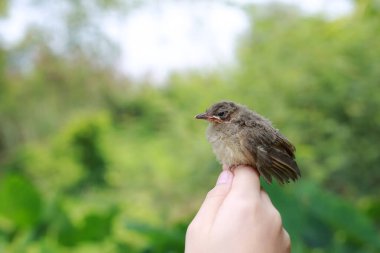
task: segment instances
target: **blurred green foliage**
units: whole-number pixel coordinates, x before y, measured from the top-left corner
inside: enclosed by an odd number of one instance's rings
[[[228,99],[245,104],[271,119],[297,146],[297,160],[304,174],[300,182],[285,186],[263,184],[282,215],[285,226],[292,238],[293,252],[369,252],[380,252],[380,177],[378,144],[380,140],[380,85],[380,15],[377,1],[357,1],[355,11],[349,16],[334,20],[302,15],[291,8],[277,5],[262,7],[246,6],[245,10],[251,18],[251,29],[241,38],[236,53],[238,61],[237,66],[226,66],[218,71],[177,73],[172,75],[164,87],[157,87],[149,83],[133,82],[118,74],[111,64],[101,61],[105,48],[97,55],[80,47],[61,54],[54,51],[47,42],[33,35],[11,48],[0,48],[0,190],[0,252],[182,252],[186,228],[207,192],[212,186],[220,169],[204,137],[205,124],[193,121],[193,116],[217,100]],[[100,7],[117,8],[119,1],[97,1]],[[77,36],[86,23],[84,18],[75,25]],[[72,14],[77,17],[84,7],[79,4]]]

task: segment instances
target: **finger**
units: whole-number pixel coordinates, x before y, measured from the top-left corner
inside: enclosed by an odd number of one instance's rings
[[[261,190],[259,176],[258,172],[253,168],[252,167],[240,165],[241,166],[237,166],[234,170],[234,179],[232,184],[231,195],[232,193],[244,196],[255,197],[259,197],[260,195]]]
[[[217,213],[219,208],[223,202],[229,191],[230,190],[234,175],[233,175],[231,171],[227,170],[223,170],[218,179],[215,187],[207,194],[206,198],[203,203],[195,218],[196,221],[201,223],[205,225],[209,224],[210,225],[212,224]]]

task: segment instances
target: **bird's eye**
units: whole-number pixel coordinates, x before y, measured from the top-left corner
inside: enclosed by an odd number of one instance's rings
[[[226,112],[224,111],[220,112],[217,114],[217,116],[222,117],[224,116]]]

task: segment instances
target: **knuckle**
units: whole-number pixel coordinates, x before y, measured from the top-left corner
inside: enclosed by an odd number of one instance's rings
[[[273,223],[281,227],[282,227],[282,220],[280,212],[275,208],[272,208],[271,217],[271,218],[273,221]]]
[[[188,226],[186,232],[186,238],[190,237],[196,234],[198,230],[196,222],[192,221]]]

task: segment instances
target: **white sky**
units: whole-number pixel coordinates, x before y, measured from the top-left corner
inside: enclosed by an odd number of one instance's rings
[[[108,35],[121,49],[120,59],[115,59],[119,64],[122,71],[137,78],[147,75],[154,80],[164,80],[168,73],[173,70],[181,70],[191,68],[199,68],[212,67],[233,61],[236,37],[248,27],[248,20],[244,13],[237,5],[248,2],[261,3],[276,2],[276,0],[235,0],[230,2],[234,5],[216,1],[155,1],[132,11],[122,18],[110,15],[102,19],[101,26]],[[55,22],[57,10],[65,7],[57,2],[51,6],[53,11],[49,14],[41,15],[40,10],[28,7],[28,0],[14,0],[14,4],[10,10],[8,19],[0,20],[0,39],[9,45],[19,41],[23,36],[28,24],[44,24],[45,20],[50,20],[53,25]],[[352,9],[352,4],[347,0],[277,0],[277,2],[283,2],[297,6],[306,13],[314,14],[321,13],[331,18],[337,17],[349,13]]]

